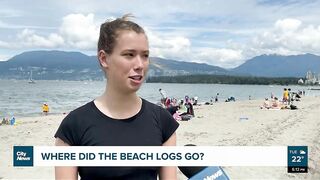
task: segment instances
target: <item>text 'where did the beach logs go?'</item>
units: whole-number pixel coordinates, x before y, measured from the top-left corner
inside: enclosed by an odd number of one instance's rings
[[[287,166],[288,154],[287,146],[201,146],[172,146],[168,147],[160,146],[14,146],[13,158],[14,166]]]

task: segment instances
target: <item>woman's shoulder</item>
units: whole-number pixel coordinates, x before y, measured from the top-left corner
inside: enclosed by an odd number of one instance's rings
[[[164,108],[162,108],[162,107],[147,100],[142,98],[143,103],[146,109],[147,108],[148,110],[159,111],[164,110]]]
[[[81,117],[89,113],[94,107],[93,101],[89,101],[91,102],[88,102],[85,104],[71,111],[68,115],[70,117]]]
[[[144,109],[148,110],[146,111],[148,112],[156,115],[156,117],[159,117],[160,120],[160,117],[165,117],[169,115],[171,115],[169,111],[166,109],[158,105],[148,101],[144,99],[142,99],[144,104]]]

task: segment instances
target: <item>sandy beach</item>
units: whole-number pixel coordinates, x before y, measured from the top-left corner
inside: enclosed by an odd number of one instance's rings
[[[189,121],[179,121],[180,126],[177,131],[178,145],[193,144],[207,146],[271,146],[306,145],[309,149],[309,172],[306,174],[289,174],[286,167],[223,167],[230,179],[320,179],[320,108],[320,97],[303,97],[301,101],[294,104],[300,109],[296,110],[268,110],[259,108],[262,104],[264,100],[256,100],[233,102],[227,103],[223,102],[210,105],[195,106],[195,117]],[[65,115],[51,115],[35,117],[17,118],[18,125],[14,126],[6,125],[0,126],[0,179],[54,179],[54,167],[39,167],[21,168],[13,167],[12,158],[12,146],[17,145],[45,146],[54,144],[54,134]],[[179,171],[179,179],[188,179],[182,175]],[[246,120],[241,120],[241,118],[246,118]]]

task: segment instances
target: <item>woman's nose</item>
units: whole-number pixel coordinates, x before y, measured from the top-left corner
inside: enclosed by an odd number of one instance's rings
[[[135,64],[134,69],[143,69],[144,65],[144,58],[139,55],[138,55],[135,60]]]

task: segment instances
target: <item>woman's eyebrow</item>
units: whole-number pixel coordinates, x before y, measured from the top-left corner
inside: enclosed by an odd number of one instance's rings
[[[125,49],[121,52],[139,52],[139,50],[133,49]],[[149,53],[149,50],[144,50],[140,52],[146,53]]]

